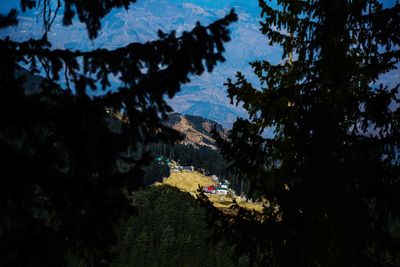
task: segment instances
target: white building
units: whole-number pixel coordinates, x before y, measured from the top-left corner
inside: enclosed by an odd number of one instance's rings
[[[228,185],[223,183],[222,183],[218,185],[216,190],[217,192],[217,194],[225,195],[228,194]]]

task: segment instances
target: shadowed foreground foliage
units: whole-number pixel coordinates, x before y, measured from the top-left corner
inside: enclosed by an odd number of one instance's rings
[[[224,43],[230,40],[227,26],[237,19],[234,12],[208,26],[196,25],[192,31],[183,33],[178,37],[173,33],[159,33],[159,39],[145,43],[132,43],[114,50],[100,49],[87,52],[53,49],[46,36],[58,11],[63,10],[63,24],[71,27],[74,17],[86,25],[89,37],[95,39],[101,27],[101,19],[114,8],[121,7],[127,8],[136,0],[107,1],[103,0],[87,1],[70,0],[58,1],[62,8],[52,6],[50,1],[21,0],[22,9],[37,9],[45,26],[42,38],[18,42],[5,38],[0,41],[0,53],[2,57],[0,67],[0,155],[2,159],[0,195],[0,266],[63,266],[73,259],[87,266],[109,265],[110,256],[109,249],[115,241],[114,228],[121,219],[133,213],[127,195],[140,186],[143,174],[141,167],[149,162],[147,156],[136,153],[137,145],[155,141],[176,140],[177,133],[165,127],[162,122],[172,110],[164,100],[166,96],[173,97],[180,89],[181,84],[189,82],[189,75],[199,75],[206,70],[211,71],[217,62],[223,61]],[[11,10],[9,14],[0,16],[0,28],[11,27],[18,22],[17,11]],[[108,110],[122,112],[129,123],[117,125],[108,119]],[[120,78],[120,87],[111,93],[109,79],[111,75]],[[47,76],[38,83],[31,82],[39,79],[32,76],[40,70]],[[104,90],[96,97],[92,96],[95,90]],[[30,73],[26,73],[20,66],[26,67]]]
[[[261,31],[269,38],[270,44],[280,45],[283,49],[282,62],[276,65],[264,60],[251,63],[255,73],[262,83],[260,90],[255,88],[238,72],[236,81],[228,80],[227,89],[232,100],[242,104],[249,114],[250,119],[236,121],[227,141],[220,139],[219,143],[227,159],[235,163],[231,166],[240,176],[251,182],[253,192],[266,197],[275,205],[279,206],[280,213],[274,214],[273,209],[266,209],[266,218],[262,232],[248,230],[248,235],[254,236],[253,244],[257,243],[268,252],[251,257],[251,262],[260,261],[266,266],[398,266],[400,262],[400,114],[399,85],[390,87],[379,84],[380,75],[396,69],[400,60],[400,3],[385,9],[377,0],[358,1],[333,0],[309,1],[277,1],[279,9],[272,8],[267,1],[260,0],[263,18]],[[274,136],[268,139],[263,134],[265,129],[274,131]]]
[[[176,139],[178,135],[162,123],[171,109],[164,99],[175,95],[183,84],[189,82],[189,75],[199,75],[223,60],[224,45],[229,39],[228,25],[237,19],[234,12],[206,27],[199,24],[180,36],[159,32],[159,39],[142,44],[136,42],[114,50],[99,49],[87,52],[53,49],[47,39],[56,11],[63,10],[63,25],[72,25],[74,16],[87,26],[89,38],[94,39],[101,28],[101,19],[116,7],[128,8],[135,0],[106,1],[102,0],[85,1],[69,0],[59,1],[64,7],[51,11],[50,1],[21,0],[23,9],[39,8],[45,26],[43,38],[22,42],[0,39],[1,66],[0,71],[0,153],[2,160],[0,196],[0,266],[108,266],[116,255],[115,265],[131,264],[140,266],[165,265],[231,266],[240,264],[254,266],[399,266],[400,237],[400,114],[399,85],[391,88],[379,84],[379,76],[396,68],[400,59],[400,3],[386,9],[376,0],[352,1],[339,0],[299,1],[278,0],[279,9],[275,10],[262,0],[262,32],[275,44],[283,46],[283,62],[277,65],[262,61],[251,63],[262,84],[261,90],[257,90],[239,73],[236,81],[228,80],[227,87],[232,101],[241,102],[250,115],[249,119],[236,121],[228,140],[218,139],[223,152],[238,176],[250,182],[253,192],[269,199],[272,205],[266,208],[262,224],[254,213],[239,209],[238,217],[225,217],[200,195],[205,211],[190,204],[193,200],[169,188],[152,188],[135,196],[138,204],[132,207],[128,196],[141,185],[143,177],[142,166],[149,162],[147,156],[136,151],[139,146]],[[11,27],[18,22],[16,10],[0,17],[0,28]],[[123,113],[126,124],[115,124],[108,116],[109,110]],[[208,236],[213,240],[224,238],[227,242],[208,247],[201,237]],[[114,93],[109,90],[111,74],[121,80],[120,86]],[[46,76],[38,85],[32,76],[42,68]],[[275,134],[272,138],[263,137],[264,129],[272,129]],[[212,229],[211,235],[202,223],[204,217]],[[97,97],[90,96],[96,90],[105,90]],[[120,232],[115,228],[129,218]],[[20,66],[30,69],[28,75]],[[135,207],[138,217],[132,217]]]

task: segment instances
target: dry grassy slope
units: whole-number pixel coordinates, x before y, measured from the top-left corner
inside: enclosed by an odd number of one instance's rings
[[[191,145],[195,147],[207,147],[216,150],[217,148],[214,140],[211,135],[211,131],[213,130],[215,126],[223,138],[227,138],[227,131],[223,129],[221,125],[213,121],[197,116],[187,115],[183,115],[178,113],[174,113],[169,115],[169,119],[166,123],[166,125],[178,131],[183,134],[184,140],[180,143],[187,145],[187,144]],[[111,117],[116,119],[125,123],[129,123],[128,118],[124,114],[110,110],[106,110],[111,116]]]
[[[223,137],[226,137],[226,133],[222,126],[217,123],[213,121],[196,116],[188,115],[183,115],[175,113],[170,115],[169,121],[167,124],[174,129],[182,133],[185,137],[182,143],[192,145],[196,147],[201,146],[210,147],[208,148],[216,149],[215,140],[211,137],[211,132],[215,125]]]
[[[166,184],[177,187],[183,191],[188,192],[195,197],[197,196],[199,186],[206,187],[204,186],[215,185],[215,182],[209,177],[205,176],[198,172],[172,172],[170,176],[164,179],[162,183],[157,184]],[[229,209],[233,202],[232,196],[214,195],[209,195],[209,199],[214,205],[214,206],[223,211],[228,213],[232,213],[232,210]],[[255,203],[247,202],[239,198],[236,198],[237,203],[242,207],[250,210],[254,210],[258,212],[262,212],[263,207],[263,203]]]
[[[214,141],[211,137],[205,134],[195,130],[192,124],[183,116],[182,115],[180,122],[173,125],[172,128],[184,134],[185,138],[183,142],[186,143],[193,145],[200,146],[206,146],[215,149],[215,146],[213,145]]]
[[[164,179],[163,184],[166,184],[177,187],[183,191],[188,192],[194,196],[196,196],[199,186],[203,187],[211,185],[215,185],[215,182],[211,179],[209,177],[205,176],[198,172],[172,172],[170,176],[169,177]]]

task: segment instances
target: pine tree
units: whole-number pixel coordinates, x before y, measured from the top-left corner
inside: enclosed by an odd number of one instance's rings
[[[158,250],[159,254],[157,258],[157,262],[158,262],[160,266],[171,266],[169,263],[171,258],[177,253],[173,250],[177,247],[174,229],[169,225],[168,224],[162,232],[160,239],[160,245]]]
[[[132,257],[130,258],[133,262],[129,262],[129,265],[134,266],[151,266],[153,265],[154,255],[153,250],[154,252],[154,247],[151,241],[151,238],[152,234],[148,232],[148,231],[145,227],[139,234],[136,239],[134,250],[132,252]]]
[[[160,32],[157,40],[145,43],[131,43],[113,50],[103,49],[80,51],[53,49],[47,37],[56,16],[63,9],[63,25],[71,27],[75,18],[86,26],[90,39],[96,38],[101,27],[101,20],[114,8],[127,8],[137,0],[49,1],[21,0],[22,10],[37,9],[44,24],[43,38],[17,42],[7,38],[0,40],[1,63],[0,68],[0,155],[2,159],[0,195],[0,266],[65,266],[69,254],[87,260],[87,265],[108,265],[110,245],[114,242],[114,226],[125,216],[132,213],[128,194],[140,186],[143,173],[140,167],[149,160],[136,151],[138,144],[176,138],[176,132],[169,129],[162,123],[172,109],[165,101],[166,96],[173,97],[180,89],[181,85],[190,81],[189,75],[199,75],[206,70],[211,71],[217,62],[223,61],[224,42],[230,41],[228,27],[237,18],[233,11],[225,17],[207,26],[197,24],[192,31],[176,36],[175,32],[167,33]],[[10,27],[18,23],[17,10],[11,10],[8,14],[0,16],[0,28]],[[120,86],[114,91],[109,90],[111,75],[120,79]],[[42,69],[47,77],[41,78],[35,76]],[[114,117],[121,114],[123,123]],[[91,94],[97,90],[99,97]],[[21,66],[27,67],[29,71],[24,70]],[[41,80],[39,84],[31,82]]]
[[[400,130],[399,85],[392,87],[380,84],[379,79],[381,75],[397,68],[400,58],[400,3],[386,9],[376,0],[355,1],[335,0],[307,1],[277,0],[278,8],[274,9],[266,1],[260,0],[263,20],[261,30],[268,38],[271,45],[280,45],[283,51],[281,64],[272,64],[266,60],[250,63],[261,83],[261,89],[255,88],[241,73],[237,74],[236,81],[228,80],[227,86],[230,98],[238,103],[242,103],[249,115],[249,120],[237,119],[227,142],[219,138],[219,143],[225,155],[240,177],[250,181],[251,191],[266,197],[280,209],[278,215],[266,210],[265,231],[261,238],[272,258],[265,263],[274,266],[393,266],[399,263],[400,159],[399,154]],[[271,138],[264,131],[274,131]],[[261,233],[252,233],[257,237]]]

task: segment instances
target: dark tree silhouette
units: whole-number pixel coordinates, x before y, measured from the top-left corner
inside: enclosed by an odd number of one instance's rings
[[[47,34],[58,12],[63,9],[63,25],[70,26],[75,16],[86,25],[90,39],[96,38],[101,26],[101,19],[114,8],[122,7],[126,9],[136,0],[99,0],[89,1],[71,0],[57,1],[55,6],[48,0],[41,1],[21,0],[22,10],[37,8],[41,13],[45,25],[42,39],[17,42],[7,38],[0,40],[1,63],[0,68],[0,152],[2,161],[0,195],[0,266],[53,266],[74,265],[94,266],[109,265],[109,247],[114,241],[114,226],[127,214],[131,214],[129,195],[131,191],[139,187],[143,176],[141,166],[147,162],[146,157],[136,152],[137,144],[176,138],[176,133],[163,125],[162,121],[171,109],[164,100],[166,96],[173,97],[180,89],[180,85],[189,82],[189,75],[199,75],[206,70],[211,71],[217,62],[223,61],[224,43],[230,40],[227,26],[237,19],[234,12],[208,26],[196,25],[192,31],[183,33],[178,37],[174,32],[168,33],[159,32],[159,40],[143,43],[131,43],[124,47],[113,50],[99,49],[88,52],[53,49],[47,39]],[[110,74],[120,78],[120,87],[114,92],[104,93],[97,97],[91,96],[90,91],[108,89]],[[11,10],[8,15],[0,15],[0,27],[5,28],[17,24],[17,11]],[[122,112],[124,124],[112,116],[116,112]],[[47,76],[43,78],[34,75],[42,67]],[[22,69],[21,65],[28,67],[29,71]]]
[[[379,83],[379,76],[397,68],[400,57],[400,3],[386,9],[377,0],[358,1],[333,0],[321,1],[277,1],[279,8],[275,9],[264,1],[260,0],[263,20],[261,30],[269,39],[270,44],[279,45],[283,48],[282,62],[276,65],[266,61],[258,61],[251,64],[262,85],[260,89],[254,88],[241,73],[237,74],[236,81],[228,80],[227,87],[232,101],[242,103],[251,118],[236,120],[228,141],[218,140],[227,160],[235,162],[232,166],[241,178],[251,181],[252,191],[269,199],[273,206],[280,208],[278,214],[274,209],[266,208],[265,230],[253,233],[268,253],[262,259],[267,266],[398,266],[400,246],[400,159],[399,155],[400,131],[399,84],[392,88]],[[265,130],[272,130],[275,134],[270,138],[265,135]]]

